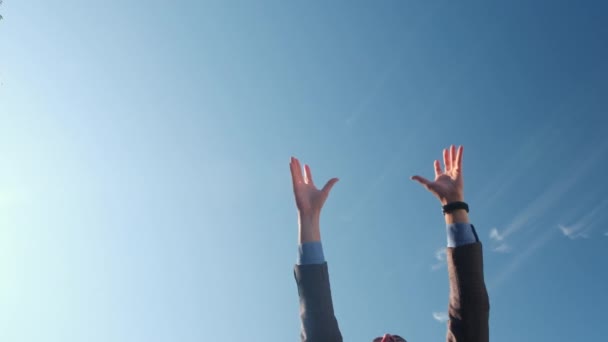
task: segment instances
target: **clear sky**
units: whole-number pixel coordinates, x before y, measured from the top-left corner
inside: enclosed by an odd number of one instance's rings
[[[323,210],[322,231],[337,316],[346,341],[368,341],[385,332],[398,333],[413,342],[445,340],[448,281],[440,249],[447,243],[438,201],[408,177],[416,173],[431,177],[433,161],[447,144],[464,144],[465,196],[485,250],[485,269],[491,304],[491,341],[603,341],[608,292],[608,182],[604,171],[608,169],[608,6],[602,1],[470,1],[255,1],[6,1],[0,8],[0,150],[0,342],[119,341],[297,341],[299,337],[298,299],[292,271],[296,256],[297,226],[288,162],[292,154],[311,165],[318,184],[334,176],[340,178]]]

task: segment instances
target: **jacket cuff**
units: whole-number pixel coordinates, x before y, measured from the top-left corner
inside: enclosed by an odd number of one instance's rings
[[[315,242],[307,242],[298,245],[298,250],[297,265],[321,264],[325,263],[325,259],[321,241]]]
[[[477,234],[473,225],[469,223],[455,223],[446,225],[447,239],[447,247],[457,247],[465,245],[474,243],[479,241]]]

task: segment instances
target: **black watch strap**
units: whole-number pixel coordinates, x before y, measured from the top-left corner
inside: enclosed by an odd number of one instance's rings
[[[442,205],[443,213],[445,214],[450,213],[456,210],[464,209],[468,214],[469,210],[469,207],[467,203],[458,201],[459,202],[451,202],[443,206]]]

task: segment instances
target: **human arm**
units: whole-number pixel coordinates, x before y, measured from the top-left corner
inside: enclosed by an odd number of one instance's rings
[[[470,222],[467,211],[463,209],[458,209],[444,214],[448,236],[448,247],[446,251],[450,285],[449,308],[448,312],[449,316],[447,342],[489,342],[489,300],[484,280],[482,247],[474,228]],[[443,151],[445,170],[441,170],[441,163],[437,159],[434,164],[435,172],[435,180],[431,181],[421,176],[415,176],[411,178],[418,182],[437,197],[444,206],[449,203],[464,202],[464,186],[462,172],[462,165],[463,147],[456,148],[453,146]]]
[[[342,338],[334,312],[331,294],[327,264],[324,260],[322,253],[320,226],[320,213],[332,187],[339,179],[333,178],[321,189],[317,189],[314,184],[309,166],[305,165],[303,174],[299,159],[291,157],[290,165],[294,194],[298,211],[298,239],[300,256],[294,270],[300,301],[301,335],[301,340],[308,342],[341,342]]]

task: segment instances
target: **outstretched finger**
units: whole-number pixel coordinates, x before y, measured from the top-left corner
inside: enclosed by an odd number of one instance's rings
[[[291,157],[290,167],[292,176],[292,180],[295,188],[296,184],[301,183],[302,173],[301,174],[301,169],[299,167],[299,163],[296,157]]]
[[[431,181],[421,176],[417,175],[411,177],[412,180],[416,181],[422,185],[426,188],[429,189],[429,188],[432,183]]]
[[[326,183],[322,190],[327,196],[333,187],[339,180],[338,178],[332,178]]]
[[[456,158],[456,164],[459,170],[463,169],[462,168],[463,148],[464,149],[462,145],[458,148],[458,150]]]
[[[450,152],[451,168],[455,168],[457,167],[456,158],[456,149],[455,145],[451,145],[450,148]]]
[[[301,183],[305,182],[304,181],[303,176],[303,172],[299,159],[295,158],[295,163],[298,177],[298,181]]]
[[[449,172],[449,171],[451,168],[451,161],[450,150],[448,149],[443,149],[443,159],[445,168],[445,172]]]
[[[294,166],[294,157],[292,157],[291,156],[289,165],[292,179],[293,186],[294,185],[295,187],[296,181]]]
[[[306,184],[309,184],[314,185],[314,184],[311,171],[309,166],[306,163],[305,165],[305,170],[304,168],[305,174],[305,180]]]
[[[440,176],[442,173],[441,166],[439,160],[435,160],[434,163],[435,174],[436,178]]]

